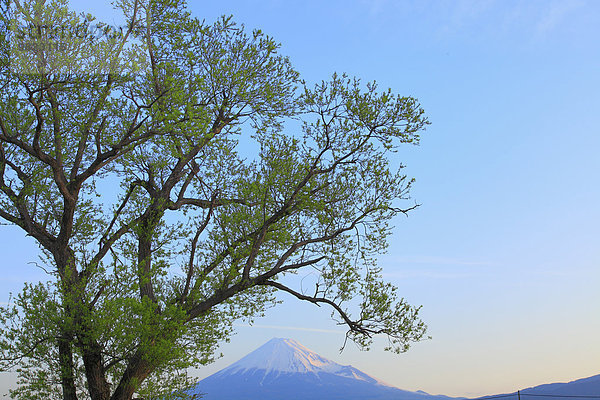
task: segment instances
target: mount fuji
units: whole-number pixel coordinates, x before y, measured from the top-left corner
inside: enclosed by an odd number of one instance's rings
[[[433,396],[421,391],[413,392],[402,390],[387,384],[351,366],[338,364],[319,355],[292,339],[274,338],[238,361],[199,382],[192,392],[204,394],[202,400],[307,400],[311,399],[336,400],[447,400],[452,398],[444,396]]]

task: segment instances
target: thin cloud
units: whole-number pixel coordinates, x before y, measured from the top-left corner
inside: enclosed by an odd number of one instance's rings
[[[418,255],[414,256],[407,256],[385,257],[380,260],[383,265],[388,265],[384,269],[383,276],[389,279],[450,279],[463,279],[481,275],[495,264],[488,261],[438,256],[429,256]],[[391,266],[399,266],[395,269]]]
[[[400,264],[412,264],[441,265],[468,266],[490,266],[495,264],[488,261],[463,259],[459,258],[433,256],[401,256],[397,257],[381,257],[381,262]]]
[[[265,325],[260,325],[256,324],[252,325],[246,324],[234,324],[234,326],[239,327],[249,328],[270,329],[286,330],[299,331],[303,331],[323,333],[332,333],[336,334],[345,333],[345,331],[339,330],[335,330],[312,328],[301,327],[287,326]]]
[[[449,2],[453,7],[451,15],[451,21],[454,28],[461,28],[465,25],[469,24],[478,19],[483,15],[491,10],[497,3],[493,0],[463,0],[456,2]]]
[[[390,278],[399,279],[413,279],[417,278],[438,279],[461,279],[470,278],[476,275],[472,273],[456,272],[441,272],[429,271],[413,270],[411,271],[405,271],[397,272],[383,273],[383,277],[390,279]]]
[[[569,16],[573,11],[582,7],[585,3],[581,1],[573,1],[554,1],[545,11],[538,23],[536,27],[537,34],[541,36],[546,35],[560,26],[563,22],[568,20]]]
[[[368,7],[368,11],[371,17],[372,16],[377,16],[383,13],[388,2],[388,0],[367,0],[362,2]]]

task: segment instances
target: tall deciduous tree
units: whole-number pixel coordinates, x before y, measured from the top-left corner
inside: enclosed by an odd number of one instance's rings
[[[374,258],[386,249],[390,220],[415,208],[405,204],[412,180],[391,168],[389,158],[400,144],[416,144],[427,121],[418,102],[341,75],[311,87],[302,82],[287,58],[278,53],[278,43],[258,30],[248,34],[228,17],[209,25],[190,16],[181,0],[116,0],[126,22],[120,29],[95,22],[92,16],[69,12],[67,0],[3,1],[0,69],[0,217],[38,241],[51,279],[47,283],[29,284],[0,313],[0,369],[17,368],[20,387],[11,393],[17,398],[118,400],[162,396],[185,397],[186,368],[211,362],[219,341],[226,340],[236,319],[253,318],[275,303],[279,291],[303,301],[330,307],[334,317],[348,328],[347,337],[367,349],[374,334],[388,335],[390,350],[401,352],[426,334],[417,309],[397,297],[395,288],[383,280]],[[313,290],[301,291],[288,276],[307,270],[316,276]],[[283,129],[285,120],[292,120],[291,128]]]

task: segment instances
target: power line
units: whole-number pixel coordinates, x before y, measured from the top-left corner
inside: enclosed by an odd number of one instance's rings
[[[477,399],[475,400],[484,400],[493,399],[510,397],[515,396],[518,394],[516,393],[517,392],[509,394],[501,395],[488,396],[475,398]]]
[[[541,394],[534,394],[519,392],[509,394],[479,397],[474,400],[486,400],[503,398],[510,397],[516,397],[520,394],[521,397],[527,397],[525,396],[536,397],[542,397],[565,398],[577,398],[596,399],[600,399],[600,395],[596,396],[597,395],[563,395]]]
[[[521,396],[545,397],[549,397],[568,398],[587,398],[600,399],[600,396],[590,395],[562,395],[542,394],[533,394],[525,393],[521,392]]]

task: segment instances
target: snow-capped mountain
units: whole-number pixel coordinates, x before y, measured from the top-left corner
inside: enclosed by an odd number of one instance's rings
[[[308,349],[294,340],[275,338],[233,364],[201,381],[193,391],[197,393],[205,393],[203,400],[277,400],[281,399],[290,400],[333,400],[337,399],[352,400],[436,400],[449,399],[444,396],[432,396],[424,392],[412,392],[401,390],[378,380],[351,366],[344,366],[327,359]]]
[[[451,398],[446,396],[432,395],[422,391],[412,392],[399,389],[380,381],[349,365],[344,366],[327,359],[308,349],[294,340],[277,338],[271,340],[253,352],[227,367],[199,382],[192,392],[205,394],[202,400],[439,400],[466,400],[462,398]],[[511,394],[497,395],[500,400],[589,400],[600,395],[600,375],[567,383],[555,383],[528,388]]]
[[[265,373],[273,372],[286,373],[315,373],[322,372],[337,373],[343,366],[324,358],[292,339],[284,339],[274,338],[269,341],[259,348],[223,370],[222,373],[232,373],[254,369],[258,369],[265,370]]]
[[[321,372],[377,384],[388,385],[350,366],[344,366],[322,357],[293,339],[273,338],[258,349],[218,373],[219,374],[232,374],[248,372],[255,370],[264,371],[263,376],[273,378],[282,374],[297,373],[305,374],[310,373],[317,375]]]

